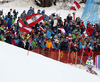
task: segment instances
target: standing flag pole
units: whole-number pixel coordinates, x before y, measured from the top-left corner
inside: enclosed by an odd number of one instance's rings
[[[31,27],[35,25],[40,22],[40,21],[44,19],[42,15],[40,14],[33,14],[31,15],[25,17],[25,18],[29,26]],[[27,56],[29,55],[30,45],[32,38],[33,30],[32,28],[31,37],[30,38],[28,51]]]
[[[60,48],[59,51],[58,61],[60,61],[60,56],[61,52],[60,54]]]
[[[33,28],[32,30],[30,39],[29,44],[27,55],[28,57],[29,54],[30,46],[32,38],[33,32]]]

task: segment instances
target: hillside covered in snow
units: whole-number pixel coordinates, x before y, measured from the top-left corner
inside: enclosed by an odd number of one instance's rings
[[[97,76],[89,73],[84,70],[79,69],[74,67],[57,61],[50,59],[38,54],[31,52],[29,52],[29,56],[27,56],[27,50],[22,49],[17,47],[0,41],[0,82],[67,82],[65,81],[70,82],[98,82],[100,81],[100,77]]]
[[[27,56],[27,53],[28,51],[18,47],[0,41],[0,82],[98,82],[100,81],[100,77],[97,76],[89,73],[84,70],[74,67],[70,65],[59,62],[43,56],[39,54],[33,52],[29,52],[29,56]],[[10,1],[12,2],[1,4],[0,2],[0,10],[4,9],[3,10],[5,16],[8,12],[10,8],[15,9],[19,12],[18,16],[25,10],[27,11],[31,5],[35,10],[36,13],[38,9],[47,11],[45,13],[49,15],[53,13],[59,14],[63,19],[70,13],[71,15],[74,11],[69,11],[68,8],[64,7],[63,8],[63,3],[57,3],[57,4],[55,7],[54,5],[48,8],[46,8],[38,7],[34,2],[34,0],[13,0],[15,1]],[[81,9],[80,9],[76,12],[75,12],[76,16],[82,17],[82,11],[83,13],[84,4],[81,4]],[[68,3],[67,6],[69,7],[71,4],[72,3]]]

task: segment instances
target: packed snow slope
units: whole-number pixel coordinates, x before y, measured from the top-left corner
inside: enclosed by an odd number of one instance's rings
[[[47,58],[39,54],[33,53],[34,52],[29,52],[29,56],[27,56],[27,50],[22,49],[18,47],[5,43],[0,41],[0,82],[100,82],[100,77],[97,76],[92,74],[88,73],[84,70],[79,69],[63,63]]]

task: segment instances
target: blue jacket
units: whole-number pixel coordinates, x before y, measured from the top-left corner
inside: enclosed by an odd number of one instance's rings
[[[46,48],[46,46],[42,41],[41,44],[41,48]]]
[[[11,18],[8,22],[8,28],[11,28],[12,22]]]
[[[51,36],[51,33],[48,29],[46,35],[46,36],[48,40]]]
[[[90,41],[89,46],[92,47],[94,46],[94,40],[92,44],[92,41]]]
[[[27,13],[28,15],[33,13],[35,12],[31,9],[30,10],[29,9]]]
[[[20,40],[19,39],[15,39],[15,44],[18,44]]]
[[[7,24],[10,19],[8,18],[6,19],[5,17],[4,19],[6,22]]]
[[[83,48],[82,47],[82,41],[80,41],[79,45],[79,49]]]
[[[68,37],[70,32],[71,35],[73,31],[72,30],[68,30],[67,35]]]
[[[52,42],[53,48],[53,49],[57,49],[55,43]]]

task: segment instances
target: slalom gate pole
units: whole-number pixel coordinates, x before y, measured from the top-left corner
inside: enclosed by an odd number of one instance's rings
[[[81,60],[81,59],[78,55],[73,52],[73,53],[84,66],[86,64],[82,61]]]
[[[83,56],[85,44],[85,42],[83,48],[82,52],[80,64],[80,68],[81,68],[82,58],[83,60]]]
[[[33,29],[32,30],[30,39],[29,44],[27,55],[28,56],[29,55],[30,45],[32,39]]]
[[[69,60],[70,50],[71,46],[71,42],[70,40],[69,51],[68,52],[67,63],[68,65]]]

